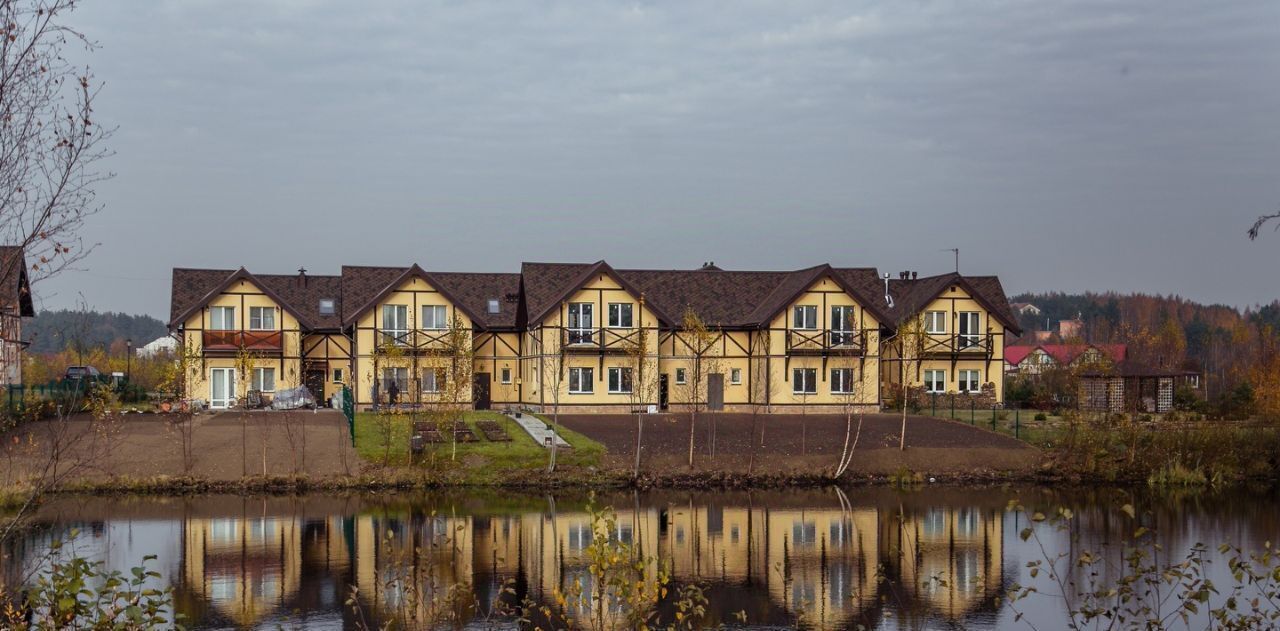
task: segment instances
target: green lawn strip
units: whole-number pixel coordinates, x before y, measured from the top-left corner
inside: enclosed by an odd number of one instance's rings
[[[465,478],[469,481],[482,483],[494,481],[511,472],[536,471],[546,467],[549,455],[516,422],[503,414],[491,411],[468,411],[463,419],[478,438],[475,442],[461,442],[457,444],[457,462],[466,464]],[[358,413],[356,420],[356,436],[357,450],[361,457],[371,462],[382,463],[387,450],[385,446],[388,428],[390,439],[389,464],[400,465],[408,463],[409,441],[414,416],[409,413],[389,416],[390,427],[384,428],[382,419],[375,413]],[[562,429],[561,435],[575,448],[561,451],[557,454],[559,463],[568,466],[598,466],[604,451],[604,446],[579,434]],[[494,420],[511,436],[511,441],[489,441],[475,422],[483,419]],[[444,467],[452,455],[453,444],[447,442],[427,445],[431,460]]]

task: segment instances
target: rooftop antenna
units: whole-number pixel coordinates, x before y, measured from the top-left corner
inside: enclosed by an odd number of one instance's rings
[[[940,251],[948,251],[954,253],[955,267],[955,273],[959,274],[959,248],[947,248]]]

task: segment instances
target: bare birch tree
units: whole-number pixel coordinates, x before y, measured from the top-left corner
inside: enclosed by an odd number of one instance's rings
[[[630,373],[630,384],[627,390],[629,403],[636,418],[636,441],[633,477],[638,479],[640,471],[642,449],[644,417],[646,412],[644,406],[654,401],[657,388],[657,370],[656,359],[649,352],[651,333],[642,325],[632,333],[625,346],[627,364],[626,368]],[[644,302],[642,297],[640,304],[643,313]]]
[[[712,353],[720,335],[709,328],[700,316],[691,309],[686,309],[682,318],[681,330],[675,338],[685,345],[688,371],[683,389],[690,414],[690,424],[688,462],[690,468],[694,467],[694,456],[697,418],[700,412],[706,404],[706,382],[710,374],[716,371],[718,364],[717,359]]]
[[[834,472],[834,478],[839,479],[846,472],[852,461],[854,452],[859,441],[864,419],[865,407],[863,403],[863,395],[865,390],[862,377],[854,368],[850,367],[851,375],[848,383],[841,384],[842,390],[838,395],[846,423],[846,432],[839,460]],[[856,432],[854,430],[854,421],[855,417],[857,421]]]
[[[898,326],[896,345],[898,352],[901,370],[901,413],[900,450],[904,450],[908,411],[910,404],[910,396],[911,370],[919,373],[928,334],[925,329],[922,317],[913,315]]]
[[[87,67],[77,67],[67,59],[69,46],[91,51],[97,46],[63,21],[75,8],[74,0],[0,0],[0,231],[4,245],[17,247],[0,262],[0,278],[10,278],[25,257],[31,282],[47,278],[77,263],[94,248],[85,244],[80,234],[86,218],[102,209],[95,199],[95,186],[110,176],[97,170],[99,161],[110,154],[103,146],[113,131],[102,127],[94,116],[93,105],[101,86]]]

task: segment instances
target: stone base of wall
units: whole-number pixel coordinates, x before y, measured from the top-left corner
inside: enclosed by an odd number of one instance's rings
[[[845,414],[844,406],[833,404],[788,405],[760,406],[726,403],[722,412],[739,414],[760,413],[783,414]],[[559,408],[561,414],[634,414],[636,410],[628,405],[606,405],[578,406],[562,404]],[[856,407],[855,413],[876,413],[881,411],[880,406],[873,404],[864,404]],[[689,413],[691,406],[680,404],[673,404],[661,413]],[[553,408],[549,405],[542,406],[531,405],[520,408],[542,414],[550,414]],[[714,413],[704,407],[700,412],[704,414]],[[642,406],[641,411],[647,411],[647,406]]]

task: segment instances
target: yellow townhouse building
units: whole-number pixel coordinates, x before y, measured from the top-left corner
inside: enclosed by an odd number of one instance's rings
[[[405,267],[343,266],[339,275],[258,275],[245,270],[174,269],[170,327],[192,364],[186,396],[219,408],[270,398],[280,389],[303,386],[326,402],[345,389],[359,410],[383,406],[452,406],[617,413],[635,410],[798,411],[877,410],[905,388],[914,396],[936,393],[982,398],[983,404],[1002,401],[1004,338],[1019,331],[1001,284],[995,276],[882,276],[874,269],[821,265],[793,271],[728,271],[709,264],[693,270],[616,269],[602,260],[594,263],[523,263],[518,273],[436,272],[415,264]]]

